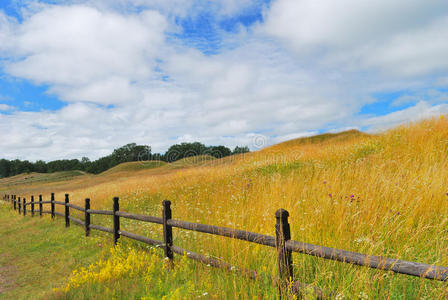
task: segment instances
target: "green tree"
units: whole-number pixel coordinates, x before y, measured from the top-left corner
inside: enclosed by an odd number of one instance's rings
[[[250,152],[250,150],[248,146],[236,146],[232,152],[232,154],[240,154]]]

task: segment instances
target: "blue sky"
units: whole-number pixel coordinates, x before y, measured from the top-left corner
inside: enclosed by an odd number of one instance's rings
[[[297,137],[323,132],[356,128],[368,131],[376,131],[419,119],[440,115],[448,111],[448,38],[448,2],[440,0],[427,3],[415,0],[361,2],[354,0],[330,1],[294,0],[195,1],[58,0],[50,1],[10,0],[0,2],[0,136],[5,142],[0,151],[5,158],[51,159],[87,156],[96,158],[125,143],[134,142],[151,145],[155,151],[164,151],[171,144],[184,141],[200,141],[206,144],[247,145],[254,150],[261,146],[253,142],[262,140],[264,146]]]

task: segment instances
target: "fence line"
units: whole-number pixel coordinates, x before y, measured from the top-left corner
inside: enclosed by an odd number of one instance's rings
[[[276,221],[275,228],[276,237],[272,236],[236,229],[172,219],[171,202],[165,199],[162,203],[162,217],[150,216],[119,211],[119,197],[113,197],[113,210],[95,210],[90,208],[90,199],[86,197],[84,208],[73,204],[69,203],[69,194],[65,194],[65,202],[55,201],[54,193],[51,193],[51,201],[43,201],[42,195],[39,195],[39,201],[35,203],[33,195],[30,202],[26,203],[26,198],[22,198],[15,195],[4,195],[3,199],[10,202],[18,213],[26,215],[29,204],[32,216],[38,212],[41,217],[43,213],[51,214],[52,219],[56,216],[64,217],[66,227],[70,227],[70,221],[84,227],[86,236],[90,236],[90,230],[93,229],[113,234],[113,240],[115,245],[122,236],[155,246],[160,246],[164,251],[165,257],[172,262],[174,253],[179,254],[212,266],[234,271],[235,268],[226,263],[173,245],[173,227],[237,239],[276,248],[277,252],[277,260],[279,277],[277,281],[280,293],[280,298],[284,298],[288,288],[294,287],[298,294],[308,285],[294,281],[293,270],[292,252],[300,253],[335,261],[413,276],[440,281],[448,281],[448,267],[438,266],[377,256],[371,256],[355,252],[338,249],[291,240],[290,226],[288,222],[289,212],[283,209],[277,210],[275,214]],[[156,240],[120,229],[120,218],[130,219],[162,225],[163,229],[163,241]],[[113,219],[113,228],[91,224],[91,214],[104,215],[110,215]],[[328,297],[329,293],[325,294],[322,290],[316,287],[312,287],[315,296],[320,299]],[[257,278],[257,271],[240,269],[239,272],[246,275],[250,278]],[[84,221],[70,215],[70,208],[84,213]],[[65,207],[64,213],[55,211],[55,203]],[[43,210],[43,204],[50,204],[51,211]],[[39,204],[39,210],[35,210],[35,204]]]

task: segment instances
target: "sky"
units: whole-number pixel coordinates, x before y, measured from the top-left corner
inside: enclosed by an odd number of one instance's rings
[[[253,150],[294,138],[326,132],[335,132],[354,128],[368,132],[377,132],[401,124],[448,113],[448,0],[272,0],[133,0],[0,0],[0,157],[9,159],[48,160],[88,157],[94,159],[111,153],[114,149],[131,142],[152,146],[153,152],[165,152],[170,145],[183,142],[199,141],[207,145],[248,146]]]

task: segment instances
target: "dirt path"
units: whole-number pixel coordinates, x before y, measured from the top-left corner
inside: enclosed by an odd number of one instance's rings
[[[0,266],[0,296],[5,292],[13,288],[14,284],[14,282],[12,278],[15,270],[16,269],[12,266]]]

